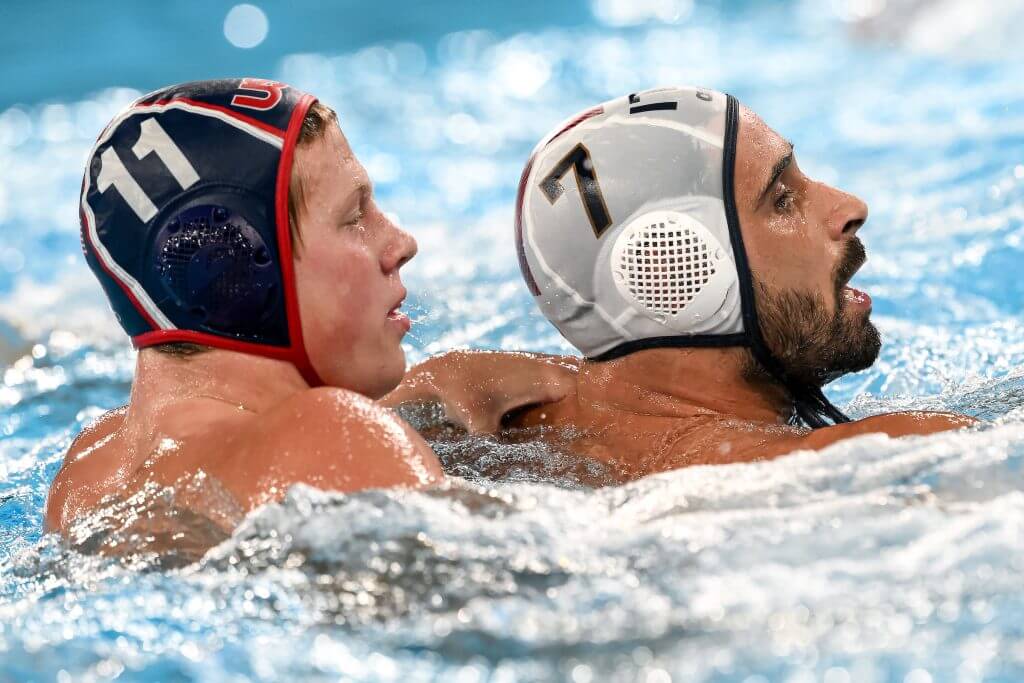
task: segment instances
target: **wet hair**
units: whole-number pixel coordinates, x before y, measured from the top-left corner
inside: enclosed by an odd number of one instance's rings
[[[297,143],[299,147],[310,144],[315,141],[322,138],[330,127],[337,124],[337,114],[332,108],[317,101],[308,110],[302,124]],[[298,207],[304,203],[304,189],[299,175],[293,167],[290,183],[288,209],[291,237],[294,244],[301,243],[301,234],[298,227]]]
[[[330,107],[317,100],[308,110],[303,120],[297,141],[299,147],[310,144],[324,136],[331,125],[337,123],[337,113]],[[303,201],[303,189],[300,177],[293,168],[290,182],[288,208],[290,232],[293,244],[301,243],[301,236],[298,225],[298,207]],[[209,351],[212,347],[188,342],[173,342],[150,347],[159,353],[177,358],[186,359]]]

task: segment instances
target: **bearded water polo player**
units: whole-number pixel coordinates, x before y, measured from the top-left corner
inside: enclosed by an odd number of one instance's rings
[[[822,386],[841,375],[869,367],[877,358],[881,341],[870,319],[871,297],[847,284],[867,258],[857,233],[868,216],[862,200],[804,176],[796,162],[792,145],[729,95],[697,88],[664,88],[618,98],[574,116],[539,143],[523,171],[516,206],[516,241],[523,278],[544,315],[584,358],[458,351],[430,359],[413,369],[386,403],[439,400],[450,415],[477,431],[496,431],[503,427],[558,427],[540,433],[569,451],[608,462],[626,479],[693,464],[713,464],[771,458],[800,449],[818,449],[848,437],[879,431],[894,437],[960,428],[973,423],[971,417],[933,412],[890,413],[851,421],[822,394]],[[528,405],[502,387],[508,377],[521,384],[527,376],[550,397]]]
[[[354,156],[332,110],[296,89],[270,80],[239,79],[196,82],[167,88],[139,99],[107,126],[89,156],[81,197],[82,240],[87,262],[100,281],[119,321],[139,351],[129,405],[105,415],[76,438],[52,486],[47,503],[46,526],[66,533],[74,522],[112,497],[132,495],[150,481],[167,487],[200,472],[217,480],[237,501],[242,511],[279,498],[295,482],[340,492],[387,486],[424,487],[444,477],[434,453],[410,427],[373,400],[397,386],[406,368],[401,342],[411,323],[399,310],[405,295],[399,270],[417,252],[414,239],[394,225],[375,204],[366,171]]]

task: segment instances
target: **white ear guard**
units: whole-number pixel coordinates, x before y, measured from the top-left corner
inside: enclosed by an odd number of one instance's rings
[[[726,248],[711,231],[691,216],[679,212],[662,210],[644,213],[625,226],[614,243],[610,261],[613,280],[618,291],[634,310],[679,334],[702,334],[733,316],[739,306],[737,273]]]

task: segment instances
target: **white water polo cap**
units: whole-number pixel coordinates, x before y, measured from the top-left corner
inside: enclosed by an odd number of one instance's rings
[[[759,327],[752,282],[733,194],[733,176],[738,130],[738,102],[728,94],[692,87],[652,89],[611,100],[567,119],[536,146],[522,174],[516,204],[516,244],[523,277],[545,317],[587,358],[600,361],[655,347],[748,346],[758,361],[791,392],[797,415],[812,427],[824,425],[823,415],[839,423],[848,419],[816,387],[792,381],[765,344]]]
[[[738,270],[726,212],[723,182],[723,166],[728,98],[725,94],[694,88],[667,88],[647,91],[612,100],[568,119],[537,146],[524,172],[517,209],[517,243],[523,275],[543,313],[576,348],[589,358],[604,358],[656,345],[708,345],[741,344],[744,331]]]

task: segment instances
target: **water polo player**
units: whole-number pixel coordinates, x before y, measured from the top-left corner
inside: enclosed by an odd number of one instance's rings
[[[523,278],[546,318],[583,354],[583,359],[496,353],[449,353],[415,367],[387,402],[440,399],[451,415],[481,431],[496,430],[500,425],[568,427],[572,430],[541,430],[547,439],[569,439],[568,449],[612,463],[625,479],[692,464],[722,463],[774,457],[798,449],[815,449],[858,434],[881,432],[894,436],[929,433],[969,425],[970,417],[922,412],[893,413],[851,421],[822,394],[821,387],[842,374],[867,368],[877,359],[881,340],[870,319],[871,297],[847,284],[867,258],[858,234],[868,215],[862,200],[804,176],[796,161],[792,145],[727,94],[693,88],[666,88],[623,96],[575,115],[538,144],[524,169],[517,199],[515,237]],[[531,378],[551,396],[533,405],[520,404],[502,385],[510,377],[517,385]]]
[[[88,263],[100,281],[119,322],[139,351],[129,405],[102,417],[75,440],[50,490],[46,516],[48,528],[63,531],[107,498],[135,493],[150,482],[167,487],[200,472],[217,480],[246,510],[281,497],[294,482],[340,491],[389,486],[422,487],[443,477],[436,456],[413,430],[373,400],[397,386],[406,368],[401,342],[411,323],[399,310],[405,294],[399,270],[417,252],[414,239],[391,222],[375,204],[366,171],[353,154],[331,110],[293,87],[263,79],[201,81],[167,88],[141,98],[114,119],[102,133],[88,159],[81,197],[82,242]]]

